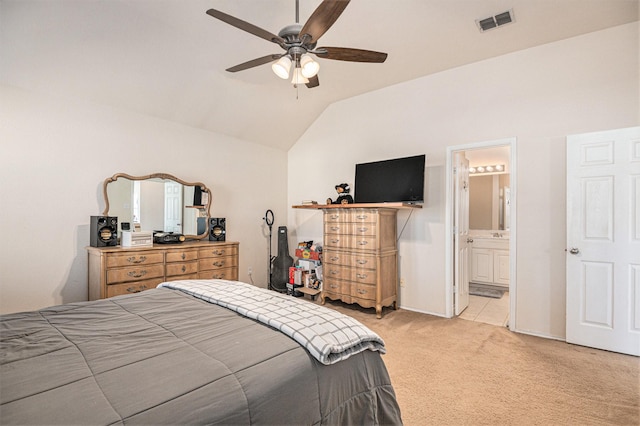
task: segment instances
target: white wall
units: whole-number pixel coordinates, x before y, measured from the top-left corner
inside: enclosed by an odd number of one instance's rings
[[[102,181],[118,172],[139,175],[160,172],[172,174],[186,181],[201,181],[212,190],[212,216],[227,218],[227,240],[240,242],[240,279],[248,282],[247,267],[252,266],[254,283],[266,287],[268,266],[268,234],[262,219],[267,208],[275,211],[276,225],[284,225],[286,220],[286,153],[281,151],[145,116],[90,104],[46,97],[0,85],[0,227],[4,243],[0,260],[0,313],[6,313],[41,308],[50,305],[87,299],[87,256],[85,248],[89,243],[89,217],[103,212]]]
[[[355,163],[419,154],[427,154],[426,199],[423,209],[414,212],[399,242],[400,274],[407,284],[400,292],[400,305],[404,308],[441,315],[445,315],[445,165],[446,147],[510,137],[517,138],[517,227],[517,326],[519,331],[564,339],[565,327],[565,135],[632,126],[640,123],[638,22],[479,62],[339,102],[329,107],[289,152],[289,204],[298,204],[304,199],[324,200],[335,195],[333,185],[344,181],[353,184]],[[292,241],[322,238],[322,213],[290,209],[289,214]],[[402,228],[409,214],[400,210],[398,228]]]

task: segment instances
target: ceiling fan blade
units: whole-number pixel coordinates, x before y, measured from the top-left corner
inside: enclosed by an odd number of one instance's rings
[[[269,41],[282,45],[284,44],[284,39],[272,33],[247,22],[222,12],[214,9],[210,9],[205,12],[209,15],[235,27]]]
[[[367,50],[350,48],[330,47],[322,47],[310,52],[315,54],[320,58],[345,61],[377,63],[383,63],[386,59],[388,55],[385,53]]]
[[[349,3],[350,0],[324,0],[316,9],[309,18],[301,30],[299,36],[303,43],[312,44],[316,42],[335,22],[342,13]]]
[[[319,85],[319,80],[317,75],[312,77],[308,78],[309,82],[305,84],[308,88],[312,88],[320,86]]]
[[[232,72],[236,72],[244,70],[251,68],[271,62],[278,59],[283,55],[280,54],[274,54],[268,55],[263,57],[254,59],[227,69],[225,71]]]

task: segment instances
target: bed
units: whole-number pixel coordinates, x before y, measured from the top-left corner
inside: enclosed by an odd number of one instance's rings
[[[159,288],[135,294],[90,302],[71,303],[31,312],[3,315],[0,324],[0,424],[223,424],[227,425],[272,424],[320,425],[327,424],[401,424],[400,410],[381,354],[385,350],[381,339],[356,321],[319,305],[242,283],[218,280],[166,282]]]

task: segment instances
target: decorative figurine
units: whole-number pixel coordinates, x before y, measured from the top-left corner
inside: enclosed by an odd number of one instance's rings
[[[355,202],[353,198],[350,194],[349,196],[350,188],[347,183],[343,183],[335,186],[336,191],[339,195],[337,199],[334,201],[330,198],[327,199],[327,204],[351,204]]]

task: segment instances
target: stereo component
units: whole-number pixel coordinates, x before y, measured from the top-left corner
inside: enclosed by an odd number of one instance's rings
[[[142,232],[122,231],[121,243],[122,247],[148,247],[153,246],[153,236],[151,232]]]
[[[117,233],[118,221],[117,217],[101,216],[90,216],[90,245],[94,247],[117,246]]]
[[[209,241],[225,241],[226,237],[226,218],[209,218]]]

